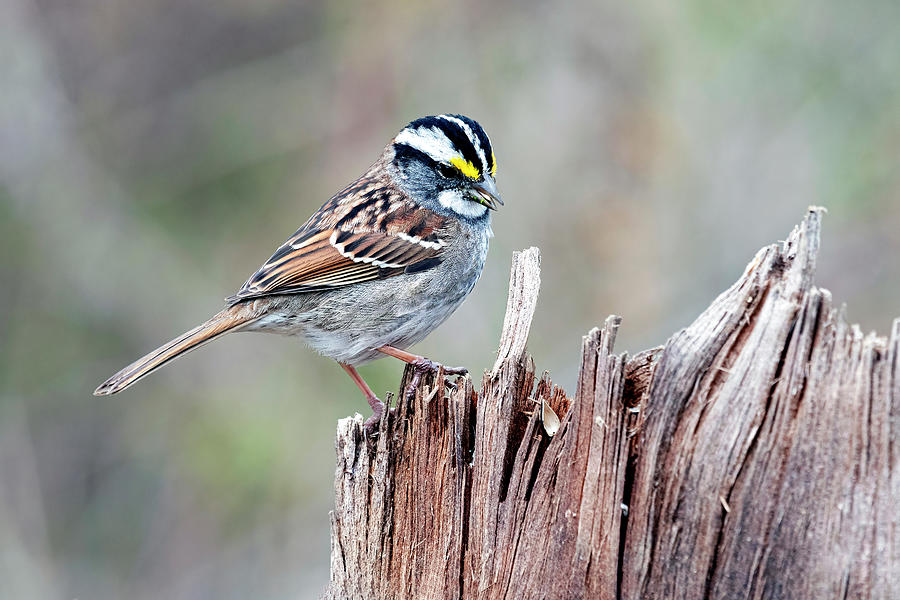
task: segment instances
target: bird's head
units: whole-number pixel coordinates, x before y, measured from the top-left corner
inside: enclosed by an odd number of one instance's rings
[[[449,214],[467,220],[488,219],[489,210],[495,210],[502,203],[495,184],[496,166],[495,157],[488,136],[476,121],[461,115],[442,114],[420,118],[408,124],[394,139],[389,147],[393,152],[392,162],[399,178],[399,184],[420,204],[439,213]]]

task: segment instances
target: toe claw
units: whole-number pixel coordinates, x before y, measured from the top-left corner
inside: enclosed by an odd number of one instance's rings
[[[384,410],[376,412],[363,422],[363,426],[367,436],[372,438],[382,432],[380,430],[380,425]],[[396,415],[396,407],[387,408],[389,415]]]
[[[384,403],[376,398],[368,400],[373,410],[373,414],[363,422],[363,426],[367,434],[371,436],[377,433],[385,407]]]
[[[372,437],[378,432],[378,428],[380,423],[380,415],[377,419],[375,414],[364,421],[363,426],[367,437]]]
[[[413,375],[405,391],[405,395],[408,400],[414,397],[415,391],[419,384],[421,379],[421,375],[426,372],[435,374],[442,371],[445,377],[467,375],[469,371],[463,367],[447,367],[424,357],[420,357],[408,363],[413,367]],[[444,379],[444,383],[453,390],[457,389],[456,383]]]

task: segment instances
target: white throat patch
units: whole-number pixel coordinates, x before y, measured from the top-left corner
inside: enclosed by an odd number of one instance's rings
[[[483,216],[488,209],[487,207],[472,200],[466,199],[459,190],[444,190],[439,194],[438,199],[439,203],[444,207],[452,211],[465,217],[472,218]]]

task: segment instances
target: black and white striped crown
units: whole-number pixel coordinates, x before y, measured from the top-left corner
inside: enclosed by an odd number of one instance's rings
[[[488,136],[477,122],[463,115],[442,114],[442,115],[424,117],[411,122],[394,138],[394,146],[405,146],[422,153],[436,163],[452,165],[468,178],[475,180],[483,179],[485,175],[495,176],[496,170],[495,157]]]

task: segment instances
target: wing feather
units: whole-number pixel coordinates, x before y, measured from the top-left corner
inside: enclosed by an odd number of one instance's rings
[[[271,256],[228,301],[233,304],[247,299],[265,296],[320,291],[431,268],[439,264],[446,242],[440,235],[448,233],[449,219],[431,211],[417,206],[405,198],[392,197],[370,192],[350,211],[343,211],[343,218],[329,220],[329,211],[334,215],[335,206],[342,206],[340,199],[331,199]]]

